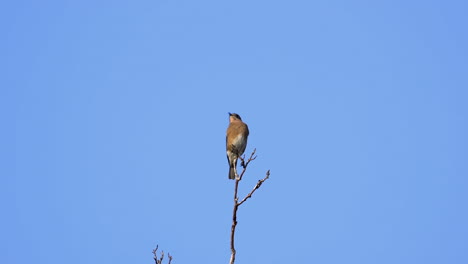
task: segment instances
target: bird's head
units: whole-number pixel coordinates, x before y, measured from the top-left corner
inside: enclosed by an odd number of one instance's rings
[[[241,117],[237,114],[235,113],[227,113],[229,114],[230,122],[235,121],[233,120],[238,120],[242,121]]]

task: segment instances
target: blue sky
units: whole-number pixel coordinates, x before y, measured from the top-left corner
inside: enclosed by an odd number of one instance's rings
[[[426,263],[468,263],[468,139],[468,65],[467,2],[458,1],[155,1],[5,1],[0,4],[0,73],[0,109],[2,120],[0,184],[1,217],[0,256],[1,263],[153,263],[151,250],[157,245],[174,256],[173,263],[228,263],[233,184],[229,179],[224,143],[229,111],[239,113],[250,128],[248,154],[256,147],[258,155],[241,183],[241,193],[245,195],[270,168],[272,176],[238,212],[237,263]]]

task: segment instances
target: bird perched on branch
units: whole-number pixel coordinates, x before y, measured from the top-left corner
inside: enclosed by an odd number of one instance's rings
[[[234,113],[229,113],[229,120],[230,122],[226,134],[226,149],[228,162],[230,167],[229,170],[229,179],[235,179],[238,177],[237,170],[237,161],[240,156],[244,153],[247,143],[247,139],[249,134],[248,126],[244,123],[239,115]]]

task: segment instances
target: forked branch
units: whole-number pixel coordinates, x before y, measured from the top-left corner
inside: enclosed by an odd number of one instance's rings
[[[263,183],[268,179],[270,175],[270,171],[268,170],[265,177],[257,182],[256,186],[239,202],[238,191],[239,182],[241,181],[245,173],[247,168],[251,161],[255,160],[257,156],[255,156],[256,149],[255,148],[246,162],[245,160],[245,156],[238,157],[241,159],[241,165],[243,168],[243,170],[239,176],[235,180],[234,199],[233,216],[233,220],[231,228],[231,253],[230,264],[234,264],[236,255],[235,244],[235,232],[237,224],[237,212],[240,205],[244,203],[247,199],[251,198],[254,192],[260,188]]]
[[[154,257],[153,257],[155,261],[155,264],[162,264],[162,262],[164,258],[164,251],[161,251],[161,256],[159,257],[157,256],[158,244],[155,249],[154,248],[153,253]],[[168,252],[168,263],[166,264],[171,264],[172,258],[172,257]]]

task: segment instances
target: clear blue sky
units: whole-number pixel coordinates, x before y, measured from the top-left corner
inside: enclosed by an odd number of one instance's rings
[[[0,262],[10,264],[153,263],[151,251],[157,244],[174,256],[173,264],[196,263],[228,263],[233,183],[227,179],[228,166],[225,154],[225,130],[228,124],[228,112],[238,112],[251,129],[247,152],[257,148],[258,159],[251,164],[240,191],[245,195],[269,168],[272,176],[240,210],[237,237],[237,263],[404,264],[468,263],[468,25],[466,1],[93,1],[18,1],[0,3],[0,96],[1,128],[0,197],[1,209]]]

